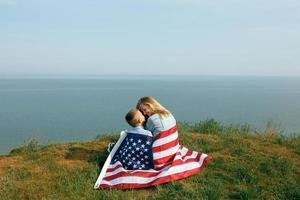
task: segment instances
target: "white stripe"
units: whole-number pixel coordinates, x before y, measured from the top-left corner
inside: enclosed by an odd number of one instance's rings
[[[107,167],[109,168],[115,168],[117,165],[122,164],[120,161],[115,162],[117,163],[111,164]]]
[[[188,151],[189,150],[185,147],[182,147],[181,152],[181,156],[185,156]]]
[[[122,167],[116,169],[116,170],[109,172],[108,171],[105,175],[105,177],[108,177],[123,171],[126,172],[128,172],[130,175],[130,172],[134,171],[147,172],[158,172],[162,171],[166,169],[167,165],[166,167],[161,169],[162,170],[156,170],[152,169],[146,170],[126,170]],[[186,156],[183,160],[182,157],[184,156],[180,155],[176,155],[176,156],[173,162],[177,160],[180,160],[185,161],[192,158],[196,158],[199,153],[194,151],[193,152],[190,156]],[[161,167],[167,164],[159,164],[161,165],[155,165],[156,168]],[[173,163],[171,161],[169,164],[168,162],[168,166],[169,166]],[[113,164],[112,166],[111,164],[109,168],[114,168]]]
[[[192,158],[196,158],[199,153],[194,151],[190,156],[186,156],[187,157],[183,158],[184,156],[180,155],[176,155],[174,161],[179,160],[187,161],[185,160]]]
[[[111,151],[106,160],[98,177],[94,186],[94,190],[95,189],[99,188],[101,182],[105,175],[107,169],[110,164],[111,161],[117,150],[126,136],[127,135],[125,131],[123,131],[120,133],[120,137],[119,139]]]
[[[185,156],[188,151],[189,150],[185,147],[182,147],[181,151],[181,155],[176,155],[177,158],[178,156],[181,157]],[[115,168],[116,166],[121,164],[121,165],[123,164],[119,161],[118,161],[113,164],[111,164],[107,167],[110,168]],[[165,164],[160,164],[162,165],[154,165],[157,166],[162,166]]]
[[[203,165],[203,161],[206,156],[204,155],[203,155],[200,160],[199,162],[193,162],[177,166],[171,167],[168,171],[164,171],[156,176],[154,177],[149,177],[149,178],[133,176],[127,177],[121,177],[108,181],[102,181],[101,184],[115,185],[117,184],[124,183],[126,184],[131,183],[146,184],[151,182],[159,178],[170,175],[183,172],[189,170],[195,169],[201,167],[202,163]]]
[[[158,171],[158,170],[151,169],[147,170],[126,170],[122,167],[119,167],[113,171],[109,172],[106,173],[105,176],[106,177],[113,175],[122,171],[124,171],[130,173],[132,171],[150,172],[159,172],[166,168],[164,168]],[[176,155],[174,161],[179,160],[187,161],[185,160],[192,158],[196,158],[199,153],[195,151],[189,156],[187,156],[183,159],[181,158],[185,156],[188,151],[187,148],[183,147],[182,149],[183,153],[183,155]],[[110,164],[108,168],[115,168],[118,164],[122,164],[119,161],[112,165]],[[156,168],[159,167],[166,165],[167,164],[158,164],[160,165],[155,165]],[[172,163],[170,162],[168,165],[169,165]]]
[[[165,157],[172,155],[176,153],[177,153],[178,149],[180,145],[178,143],[177,145],[173,147],[166,150],[155,153],[153,153],[153,160],[159,159]]]
[[[193,152],[190,156],[185,157],[184,160],[186,160],[192,158],[196,158],[199,153],[194,151]]]
[[[111,176],[118,173],[123,171],[128,173],[129,174],[132,172],[158,172],[158,171],[153,169],[145,170],[127,170],[122,167],[121,167],[119,168],[118,168],[115,170],[111,172],[107,172],[105,175],[105,177]]]
[[[199,167],[198,164],[198,163],[193,162],[195,163],[189,163],[185,165],[176,166],[171,168],[167,171],[164,171],[158,175],[154,177],[143,177],[133,176],[127,177],[129,176],[123,177],[121,177],[108,181],[103,180],[101,184],[106,184],[113,185],[123,183],[139,183],[141,184],[148,183],[157,179],[158,178],[166,176],[177,173],[183,172],[187,170],[193,169]]]
[[[167,143],[173,141],[178,138],[178,133],[176,130],[176,132],[166,137],[159,139],[155,140],[152,145],[152,147],[156,147]]]
[[[168,163],[155,165],[155,168],[157,168],[167,165],[169,165],[173,162],[170,162]],[[160,169],[159,171],[161,171]]]
[[[201,167],[202,165],[204,160],[208,155],[203,153],[200,157],[200,158],[199,162],[198,162]]]

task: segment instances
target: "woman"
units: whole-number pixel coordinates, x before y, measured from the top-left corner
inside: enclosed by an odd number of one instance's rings
[[[147,119],[146,128],[152,132],[154,137],[160,132],[172,127],[176,125],[176,121],[171,113],[154,99],[155,98],[147,96],[142,98],[138,101],[137,107],[144,115]]]
[[[177,130],[176,121],[172,114],[164,107],[157,101],[152,97],[147,96],[140,99],[137,104],[137,108],[148,118],[146,123],[145,128],[151,131],[154,137],[154,140],[152,146],[153,158],[153,162],[155,170],[172,170],[176,167],[183,166],[187,167],[186,171],[176,176],[174,180],[190,176],[198,172],[205,164],[210,158],[208,155],[199,153],[188,149],[179,145],[178,134]]]
[[[121,132],[121,136],[109,155],[94,186],[95,189],[102,188],[114,188],[123,189],[147,187],[164,183],[184,178],[192,175],[200,171],[205,166],[206,162],[209,158],[206,154],[193,151],[179,145],[176,121],[170,112],[151,97],[143,97],[138,101],[137,108],[148,118],[146,124],[146,129],[150,130],[154,137],[151,137],[140,134],[133,137],[133,134],[130,135],[123,131]],[[143,169],[128,169],[124,164],[129,157],[132,158],[132,162],[140,166],[151,164],[151,168]],[[123,155],[123,162],[118,158]]]

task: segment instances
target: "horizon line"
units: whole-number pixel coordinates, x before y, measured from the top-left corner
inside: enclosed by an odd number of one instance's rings
[[[0,78],[21,77],[54,77],[52,78],[64,76],[69,77],[108,77],[106,76],[115,77],[196,77],[213,76],[220,77],[218,76],[239,77],[300,77],[300,75],[286,74],[281,75],[275,74],[114,74],[110,73],[104,74],[78,74],[62,73],[56,74],[50,73],[46,74],[40,74],[42,73],[36,74],[33,73],[29,74],[0,74]]]

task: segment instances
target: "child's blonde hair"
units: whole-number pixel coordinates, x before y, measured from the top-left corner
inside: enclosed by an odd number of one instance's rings
[[[152,97],[150,96],[147,96],[140,98],[137,104],[136,108],[139,109],[141,105],[145,105],[149,107],[152,112],[152,113],[156,113],[160,115],[161,117],[165,117],[169,115],[170,115],[170,111],[169,111],[164,107],[156,100]]]
[[[130,126],[135,127],[141,123],[143,123],[138,120],[137,118],[136,120],[136,114],[141,111],[137,110],[139,109],[134,108],[132,109],[126,114],[125,118],[129,125],[132,125]]]

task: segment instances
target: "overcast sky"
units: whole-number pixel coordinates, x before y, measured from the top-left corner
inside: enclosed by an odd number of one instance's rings
[[[291,75],[300,76],[300,0],[148,0],[119,0],[114,1],[90,0],[0,0],[0,75],[7,74],[104,74],[133,75],[137,74],[150,75],[160,74],[171,75],[175,74],[214,75]]]

